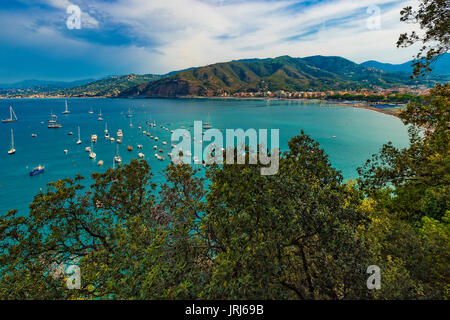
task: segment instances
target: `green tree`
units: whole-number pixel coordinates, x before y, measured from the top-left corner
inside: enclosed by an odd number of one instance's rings
[[[397,42],[397,47],[407,47],[420,42],[422,46],[415,57],[413,76],[423,75],[432,70],[431,65],[438,59],[440,55],[449,51],[450,47],[450,13],[448,0],[420,0],[417,12],[410,6],[403,8],[400,13],[402,22],[418,24],[423,33],[412,31],[410,34],[406,33],[401,34]]]

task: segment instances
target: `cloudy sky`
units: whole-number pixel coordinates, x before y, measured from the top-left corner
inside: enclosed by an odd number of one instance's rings
[[[285,55],[300,57],[315,55],[338,55],[359,63],[368,60],[396,63],[401,63],[410,60],[417,48],[397,49],[395,44],[399,34],[411,30],[412,26],[399,22],[401,8],[417,2],[413,0],[231,0],[0,0],[0,83],[16,82],[24,79],[73,80],[131,73],[161,73],[223,61],[246,58],[264,58]],[[76,25],[75,13],[70,14],[67,10],[75,5],[81,9],[80,30]]]

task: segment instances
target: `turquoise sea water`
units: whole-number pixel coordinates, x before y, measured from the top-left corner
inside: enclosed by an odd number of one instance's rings
[[[13,107],[20,121],[14,123],[0,124],[0,213],[14,208],[25,214],[35,194],[49,182],[79,174],[89,177],[92,172],[102,172],[111,167],[117,144],[104,138],[105,121],[111,135],[115,137],[118,129],[123,129],[124,136],[118,150],[125,164],[137,156],[138,152],[144,152],[155,174],[155,182],[163,182],[162,169],[170,162],[167,154],[171,149],[170,132],[163,130],[160,125],[173,129],[183,126],[189,128],[195,120],[208,120],[208,114],[212,125],[220,129],[252,128],[259,129],[280,129],[280,148],[286,151],[288,140],[299,133],[301,129],[318,141],[328,154],[334,167],[341,170],[346,179],[357,176],[356,169],[372,154],[378,152],[383,143],[391,141],[397,146],[406,146],[408,142],[406,127],[395,117],[368,110],[345,107],[337,107],[323,103],[288,101],[197,99],[157,99],[141,100],[119,99],[68,99],[71,114],[63,115],[64,99],[17,99],[13,100],[0,100],[0,118],[8,118],[9,106]],[[98,134],[98,141],[94,146],[97,159],[92,161],[85,150],[90,144],[91,134]],[[148,131],[147,120],[156,121],[157,127],[150,130],[152,135],[160,137],[158,142],[138,131],[138,125]],[[64,126],[59,129],[47,129],[51,111],[58,116],[58,122]],[[33,177],[29,177],[29,171],[38,164],[45,165],[45,173]],[[8,155],[11,127],[14,131],[16,155]],[[154,156],[153,145],[164,150],[165,161],[159,161]],[[78,124],[80,125],[82,144],[76,145]],[[133,113],[131,129],[126,114],[130,107]],[[101,108],[104,121],[97,120]],[[104,160],[104,166],[97,167],[98,160]],[[126,151],[128,144],[135,149],[131,152]],[[143,144],[143,150],[137,149],[137,144]],[[87,114],[90,108],[94,109],[94,114]],[[38,137],[32,138],[31,133],[36,133]],[[162,141],[167,141],[167,145],[163,146]],[[71,137],[67,132],[74,132]]]

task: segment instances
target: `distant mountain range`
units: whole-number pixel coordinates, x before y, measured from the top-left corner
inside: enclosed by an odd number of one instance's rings
[[[366,67],[373,68],[384,71],[389,72],[403,72],[411,74],[413,69],[413,61],[409,61],[405,63],[401,64],[395,64],[383,63],[371,60],[363,63],[361,65]],[[450,53],[446,53],[441,55],[434,65],[432,65],[433,70],[432,70],[431,74],[436,75],[450,75]]]
[[[31,80],[26,80],[14,83],[8,84],[0,84],[0,89],[29,89],[36,88],[54,90],[60,88],[68,88],[85,84],[95,81],[95,79],[87,79],[72,81],[51,81],[43,80],[29,79]]]
[[[264,59],[250,59],[236,60],[200,67],[171,72],[164,75],[155,74],[111,76],[98,80],[88,79],[70,82],[54,81],[28,80],[8,85],[0,85],[0,95],[15,97],[25,97],[43,93],[47,96],[96,97],[171,97],[194,96],[213,96],[240,92],[285,90],[290,91],[319,91],[353,89],[377,87],[391,87],[401,85],[423,84],[432,85],[437,82],[446,82],[450,80],[450,54],[445,54],[439,60],[433,73],[425,78],[413,80],[410,78],[412,62],[396,65],[370,61],[358,64],[341,57],[315,56],[300,58],[294,58],[287,56]]]
[[[336,90],[366,88],[375,86],[384,87],[391,87],[406,84],[417,84],[423,82],[422,80],[411,80],[408,73],[388,72],[374,68],[369,68],[340,57],[315,56],[303,58],[293,58],[289,56],[282,56],[277,58],[237,60],[223,63],[218,63],[181,72],[169,77],[148,83],[144,83],[124,91],[118,96],[123,97],[171,97],[194,96],[217,96],[225,92],[229,94],[244,91],[248,92],[261,90],[314,91]]]

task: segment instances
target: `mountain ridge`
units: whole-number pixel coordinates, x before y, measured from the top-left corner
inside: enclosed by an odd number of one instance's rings
[[[329,57],[323,56],[314,56],[302,58],[295,58],[288,56],[282,56],[275,58],[234,60],[227,62],[222,62],[192,69],[153,82],[141,84],[122,92],[118,97],[168,97],[166,98],[189,96],[214,96],[226,94],[231,94],[242,91],[255,91],[267,90],[271,91],[282,90],[292,91],[327,90],[336,90],[355,89],[373,86],[385,87],[416,83],[407,74],[386,72],[362,66],[342,57],[333,56]]]
[[[413,70],[413,60],[404,63],[398,64],[383,63],[375,60],[371,60],[361,63],[361,65],[371,68],[374,68],[382,71],[395,72],[402,72],[406,73],[411,74]],[[436,75],[450,75],[450,53],[446,53],[441,55],[436,62],[432,67],[433,69],[431,74]]]

